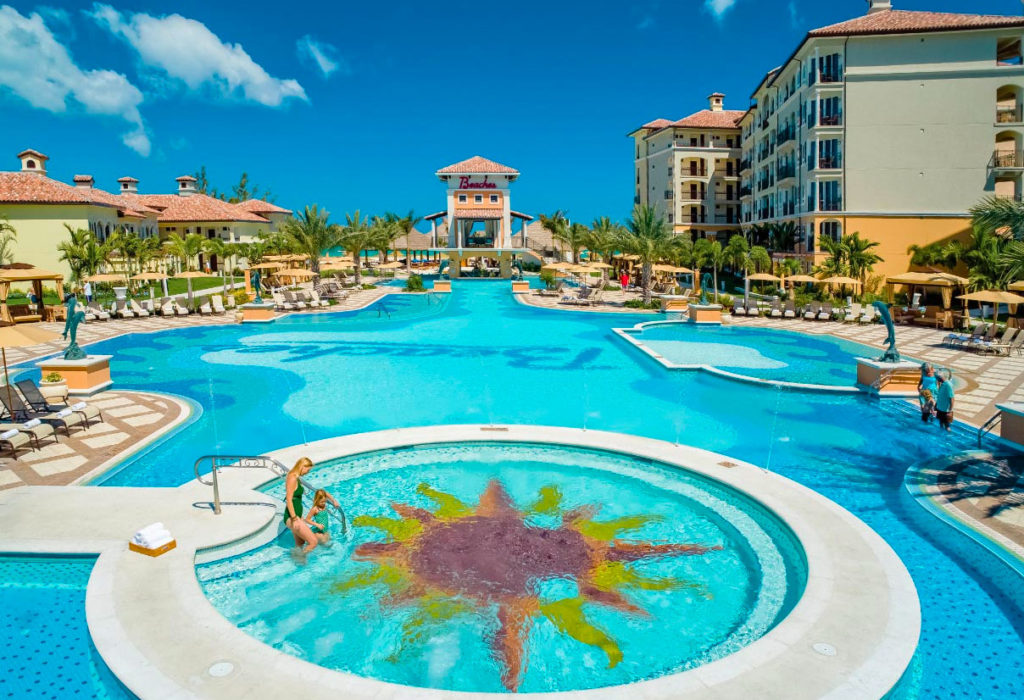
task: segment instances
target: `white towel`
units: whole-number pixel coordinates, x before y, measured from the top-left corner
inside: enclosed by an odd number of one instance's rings
[[[173,541],[173,537],[168,534],[166,536],[154,541],[148,543],[143,546],[147,549],[157,549]]]
[[[165,525],[161,522],[156,522],[139,529],[136,533],[137,536],[147,537],[152,538],[152,535],[166,531]]]
[[[4,432],[0,435],[0,439],[5,440],[9,440],[20,433],[17,429],[12,429]]]
[[[66,418],[72,414],[72,410],[69,408],[59,411],[56,415],[57,418]]]
[[[41,420],[37,418],[36,419],[32,419],[24,423],[23,425],[26,429],[30,429],[41,425]]]
[[[166,529],[144,535],[137,533],[133,539],[135,543],[144,547],[152,549],[159,545],[158,543],[169,541],[172,537]]]
[[[88,403],[80,401],[70,407],[73,410],[81,410],[86,408]]]

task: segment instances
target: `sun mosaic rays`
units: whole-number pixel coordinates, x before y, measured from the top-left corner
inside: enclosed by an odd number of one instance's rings
[[[403,610],[406,616],[399,645],[391,657],[395,662],[428,639],[434,625],[465,615],[493,616],[494,632],[489,641],[492,654],[499,667],[504,688],[517,691],[527,664],[526,645],[531,627],[543,620],[580,643],[598,648],[606,655],[608,668],[614,668],[624,657],[612,633],[589,621],[586,605],[605,605],[637,618],[649,615],[625,594],[629,589],[662,590],[699,589],[706,598],[711,596],[699,584],[678,578],[643,576],[631,564],[662,556],[699,555],[722,548],[718,545],[657,543],[620,539],[621,535],[656,520],[658,516],[636,515],[597,521],[600,504],[564,509],[562,494],[555,485],[540,488],[536,501],[523,509],[518,508],[499,479],[491,480],[474,507],[423,482],[416,491],[434,504],[433,510],[395,502],[390,505],[397,517],[358,516],[353,524],[377,529],[385,534],[385,540],[363,543],[355,549],[354,558],[374,564],[370,570],[334,583],[330,589],[337,594],[368,586],[383,586],[388,594],[379,601],[385,612]],[[576,594],[563,597],[548,595],[547,590],[566,590],[543,585],[553,581],[575,581]]]

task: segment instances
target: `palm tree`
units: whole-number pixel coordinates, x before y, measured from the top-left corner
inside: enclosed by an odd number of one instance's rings
[[[603,262],[608,262],[614,254],[622,235],[622,226],[611,221],[609,217],[598,217],[593,222],[584,241],[584,245],[592,254],[600,256]],[[602,288],[607,282],[607,268],[602,268],[602,276],[601,280]]]
[[[772,236],[772,226],[768,224],[752,224],[746,231],[746,235],[748,240],[751,245],[756,245],[767,246],[771,244]]]
[[[290,247],[309,257],[313,279],[315,289],[320,283],[320,260],[324,252],[339,245],[341,238],[341,231],[339,227],[329,222],[329,211],[319,209],[317,204],[306,206],[303,212],[285,223],[283,230],[290,238]]]
[[[1008,241],[999,257],[999,263],[1004,271],[1004,278],[1008,281],[1013,281],[1024,280],[1024,241]]]
[[[952,241],[948,243],[936,242],[922,246],[913,244],[908,247],[907,253],[911,255],[910,263],[915,266],[933,269],[940,267],[950,270],[955,267],[963,251],[963,245],[958,241]]]
[[[842,246],[845,253],[847,266],[851,275],[861,281],[863,288],[867,275],[877,263],[884,260],[871,250],[879,246],[878,242],[871,241],[861,238],[859,232],[854,232],[842,237]]]
[[[741,235],[733,235],[729,240],[724,250],[725,259],[735,272],[742,270],[745,277],[748,271],[750,247],[746,239]]]
[[[817,271],[831,276],[842,276],[848,274],[848,269],[845,250],[841,240],[836,240],[830,237],[826,236],[819,239],[819,246],[829,255],[821,264],[816,267]]]
[[[373,216],[370,228],[374,233],[377,239],[377,245],[379,258],[382,263],[388,263],[389,251],[403,231],[400,224],[401,218],[396,214],[389,212],[382,216]]]
[[[411,270],[411,261],[412,257],[409,248],[410,242],[409,237],[415,229],[416,225],[422,221],[422,217],[417,217],[412,209],[407,214],[398,221],[398,225],[405,237],[406,249],[406,271]]]
[[[377,245],[379,240],[377,232],[370,230],[367,218],[362,216],[358,209],[352,214],[346,214],[346,223],[342,230],[339,243],[344,250],[352,255],[354,259],[354,276],[356,285],[361,284],[361,251]]]
[[[1005,232],[1017,241],[1024,240],[1024,204],[1012,198],[992,196],[985,198],[969,209],[972,219],[972,225],[976,228],[981,228],[993,233]]]
[[[628,224],[619,241],[619,247],[626,252],[638,256],[638,261],[642,267],[641,281],[643,292],[644,304],[650,304],[652,299],[651,288],[652,266],[660,260],[672,257],[677,239],[664,218],[652,206],[641,204],[635,206]]]
[[[799,274],[802,269],[802,264],[797,258],[785,258],[779,262],[779,270],[783,276],[788,277]]]
[[[87,229],[73,229],[68,224],[64,224],[70,239],[62,241],[57,245],[57,249],[60,253],[59,259],[67,263],[71,271],[70,280],[76,284],[80,283],[84,277],[95,273],[106,260],[106,251],[99,255],[100,249],[92,232]],[[94,243],[91,257],[87,251],[90,243]]]
[[[724,265],[727,259],[726,252],[719,241],[701,238],[694,245],[694,255],[697,271],[705,267],[711,267],[713,272],[713,283],[716,302],[719,298],[718,283],[718,272]]]
[[[571,236],[569,222],[562,210],[557,210],[551,215],[540,214],[539,218],[542,228],[550,232],[554,242],[561,244],[567,244]],[[574,249],[572,262],[576,263],[575,253]]]
[[[179,234],[173,233],[168,236],[163,245],[166,252],[179,260],[181,267],[185,270],[192,270],[192,260],[202,252],[205,238],[198,234],[188,234],[183,237]]]
[[[971,243],[958,255],[958,261],[964,262],[968,268],[969,286],[971,290],[1002,289],[1012,280],[1002,262],[1004,249],[1009,240],[994,233],[991,229],[983,227],[975,227],[972,232]]]
[[[14,245],[17,235],[17,231],[9,222],[8,217],[0,215],[0,264],[10,264],[14,262]]]
[[[773,252],[792,252],[795,248],[798,230],[796,223],[790,221],[770,225],[769,243],[768,246]]]

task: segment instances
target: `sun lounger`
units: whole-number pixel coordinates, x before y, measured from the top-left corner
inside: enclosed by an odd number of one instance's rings
[[[844,315],[843,322],[856,322],[862,312],[862,305],[859,303],[852,303]]]
[[[190,313],[189,309],[183,306],[179,303],[177,299],[173,298],[171,301],[176,314],[176,315],[181,316],[186,316]]]
[[[322,308],[327,307],[331,304],[326,299],[321,298],[318,291],[314,288],[313,289],[305,293],[307,303],[312,307],[318,307]]]
[[[141,317],[146,317],[150,316],[149,311],[140,306],[138,302],[133,299],[128,301],[129,308],[136,316]]]
[[[873,305],[869,305],[864,308],[864,311],[858,319],[858,323],[864,324],[874,322],[877,312]]]
[[[211,305],[212,313],[219,315],[225,314],[225,309],[221,295],[213,295],[211,299]]]
[[[787,300],[783,308],[783,318],[793,319],[797,317],[797,312],[795,304],[792,300]]]
[[[32,443],[35,448],[39,448],[44,440],[52,437],[54,442],[58,442],[56,433],[52,425],[44,423],[37,419],[33,419],[24,423],[0,423],[0,433],[14,429],[26,435]]]
[[[212,314],[212,307],[209,301],[207,301],[200,304],[199,311],[201,315],[208,315]]]
[[[57,412],[35,413],[23,401],[20,394],[15,392],[9,394],[5,391],[0,391],[0,402],[6,411],[6,415],[10,416],[15,421],[29,421],[33,419],[38,419],[55,427],[63,427],[66,434],[70,435],[70,427],[79,426],[87,423],[84,415],[76,412],[70,408],[65,408]]]
[[[823,304],[817,316],[817,320],[824,321],[831,320],[832,316],[832,304],[827,302]]]
[[[272,298],[278,310],[291,311],[296,311],[296,305],[286,300],[285,297],[279,292],[272,292]]]
[[[987,323],[980,323],[975,326],[970,334],[954,333],[947,334],[943,339],[942,344],[952,347],[970,342],[975,339],[980,339],[988,329]]]
[[[284,289],[283,295],[286,302],[292,304],[295,309],[302,311],[308,308],[306,303],[294,293]]]
[[[1007,327],[1000,338],[996,339],[987,334],[985,339],[974,341],[967,346],[972,349],[976,349],[983,352],[993,352],[999,354],[1010,345],[1013,338],[1017,331],[1015,328]],[[992,327],[996,327],[994,323]]]
[[[30,436],[20,431],[16,428],[11,428],[0,432],[0,447],[10,451],[16,458],[18,450],[23,449],[32,449]]]
[[[110,314],[106,311],[96,302],[92,302],[88,304],[88,308],[93,314],[97,320],[106,321],[110,319]]]
[[[771,301],[769,315],[772,318],[779,318],[783,317],[783,312],[781,304],[779,298],[773,298]]]
[[[746,316],[747,313],[742,301],[743,300],[736,298],[733,303],[733,307],[732,311],[733,315],[742,316]]]
[[[115,304],[115,315],[120,318],[134,318],[136,314],[128,305],[125,301],[117,301]]]
[[[817,302],[811,302],[806,309],[802,317],[806,320],[815,320],[820,312],[821,305]]]
[[[748,299],[746,302],[746,313],[748,317],[760,317],[760,309],[759,305],[757,301],[753,299]]]
[[[987,328],[984,334],[980,336],[972,336],[964,345],[969,349],[976,349],[982,346],[992,343],[999,329],[997,324],[991,323]]]
[[[85,419],[87,424],[93,420],[104,421],[101,411],[97,408],[84,402],[77,402],[73,404],[51,404],[41,392],[38,386],[30,379],[25,379],[14,383],[24,397],[29,406],[34,410],[42,412],[53,412],[69,408],[73,411],[82,415]]]
[[[233,295],[228,295],[225,301],[226,301],[225,305],[227,309],[232,309],[236,307],[236,303],[235,299]]]

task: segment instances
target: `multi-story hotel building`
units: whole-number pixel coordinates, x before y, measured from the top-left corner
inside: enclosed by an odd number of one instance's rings
[[[1024,17],[958,14],[893,10],[889,0],[869,0],[865,16],[810,31],[779,68],[769,71],[754,90],[749,110],[734,117],[742,151],[735,151],[736,132],[728,127],[733,113],[718,111],[720,121],[694,149],[692,139],[675,135],[692,119],[651,122],[632,134],[636,143],[636,201],[663,205],[677,230],[710,231],[740,228],[729,220],[729,171],[721,172],[719,165],[740,161],[739,210],[742,226],[793,222],[798,229],[796,251],[812,263],[822,259],[820,239],[855,232],[880,245],[876,250],[884,260],[875,271],[888,274],[909,269],[908,247],[969,236],[969,208],[988,194],[1021,198],[1024,163],[1024,71],[1022,60]],[[679,168],[684,152],[707,163],[707,176],[699,163],[695,172],[709,184],[694,191]],[[695,215],[688,199],[696,193],[702,209]],[[708,125],[707,111],[696,114],[695,124]],[[707,138],[718,134],[717,145]]]
[[[675,121],[661,118],[647,123],[629,134],[635,141],[635,190],[634,203],[651,205],[658,209],[678,233],[688,233],[696,237],[707,237],[739,228],[741,191],[741,134],[738,122],[745,112],[723,109],[724,94],[714,93],[708,97],[709,108]]]
[[[15,261],[54,271],[68,273],[69,269],[56,247],[69,237],[67,227],[92,231],[101,242],[120,227],[141,237],[198,234],[206,238],[219,238],[225,242],[251,242],[262,232],[273,232],[291,215],[290,211],[261,200],[230,203],[197,192],[194,178],[190,176],[177,177],[174,194],[141,194],[138,190],[139,181],[132,177],[120,177],[116,194],[97,188],[92,175],[75,175],[71,186],[47,175],[48,156],[31,149],[19,153],[20,171],[0,171],[0,216],[5,217],[18,233],[14,243]],[[207,260],[200,258],[200,265],[218,270],[216,255]]]

